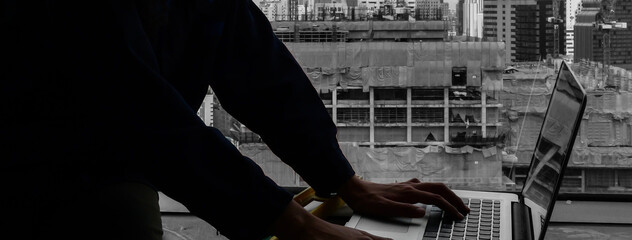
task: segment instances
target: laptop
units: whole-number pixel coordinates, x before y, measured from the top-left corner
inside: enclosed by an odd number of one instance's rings
[[[566,63],[562,62],[536,146],[531,162],[528,175],[521,193],[517,194],[511,193],[453,190],[471,210],[464,220],[456,221],[443,217],[444,212],[436,206],[417,204],[426,208],[426,215],[422,218],[400,218],[378,219],[354,214],[345,226],[366,231],[373,234],[398,240],[489,239],[508,239],[543,240],[561,183],[562,177],[571,153],[586,103],[586,93],[572,71]]]

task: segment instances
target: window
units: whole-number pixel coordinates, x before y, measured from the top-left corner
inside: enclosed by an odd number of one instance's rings
[[[369,123],[369,109],[365,108],[339,108],[341,109],[337,109],[337,122],[340,123]]]
[[[425,100],[438,100],[443,101],[444,99],[444,89],[430,89],[424,88],[420,89],[416,88],[413,88],[411,92],[413,101],[420,100],[420,101]]]
[[[339,141],[344,143],[347,142],[355,143],[360,142],[369,142],[370,140],[370,132],[368,128],[364,127],[339,127],[337,137]]]
[[[586,187],[593,191],[601,192],[606,190],[611,187],[615,186],[614,169],[591,169],[586,171]]]
[[[444,121],[444,109],[442,108],[413,108],[412,111],[412,122],[415,123],[443,123]]]
[[[378,108],[376,109],[375,110],[375,122],[378,123],[405,123],[407,122],[406,115],[407,111],[406,108]]]
[[[583,184],[582,171],[581,169],[566,169],[562,182],[561,191],[568,192],[581,192]]]
[[[527,169],[542,122],[542,115],[550,95],[540,92],[532,96],[531,105],[537,108],[533,114],[523,112],[528,101],[530,79],[534,76],[534,68],[541,67],[549,76],[554,70],[547,64],[534,64],[546,57],[541,55],[552,51],[553,25],[541,22],[546,12],[545,5],[516,5],[500,1],[484,1],[482,7],[482,38],[470,42],[459,33],[450,37],[441,30],[433,31],[427,20],[436,12],[413,11],[414,24],[410,23],[407,15],[398,16],[389,12],[394,11],[373,0],[359,0],[363,9],[328,3],[307,11],[307,20],[298,22],[300,39],[296,42],[295,31],[278,31],[277,36],[304,67],[316,89],[321,91],[320,98],[338,128],[338,141],[346,143],[392,162],[402,160],[392,153],[393,149],[411,149],[417,151],[429,146],[439,146],[438,161],[431,163],[451,171],[443,176],[416,175],[435,181],[443,181],[463,189],[501,189],[520,190],[527,175]],[[621,116],[626,119],[627,114],[617,110],[632,104],[631,100],[622,96],[606,104],[607,95],[623,95],[628,89],[620,88],[621,94],[612,89],[595,91],[601,98],[591,96],[588,100],[590,111],[584,118],[578,140],[582,148],[572,154],[571,168],[567,169],[561,184],[561,191],[572,193],[603,193],[632,194],[632,167],[616,165],[632,157],[632,153],[615,149],[632,147],[632,127],[627,120],[617,120]],[[482,150],[468,155],[447,155],[443,146],[454,148],[473,146],[479,149],[496,148],[498,160],[488,165],[466,165],[476,158],[484,158]],[[384,181],[413,173],[390,167],[383,173],[359,172],[363,176]],[[517,68],[518,72],[496,76],[486,71],[497,58],[503,61],[497,66]],[[516,156],[520,162],[514,166],[502,161],[502,151],[510,154],[517,143],[522,146]],[[630,51],[612,51],[611,62],[617,64],[629,64]],[[507,41],[505,47],[490,55],[481,55],[495,51],[486,41]],[[538,75],[535,89],[542,91],[549,88],[543,76]],[[415,2],[406,0],[410,7],[420,6],[441,7],[434,2]],[[292,29],[293,24],[279,20],[271,22],[274,29],[281,27]],[[559,163],[552,163],[541,171],[544,177],[551,177],[550,173]],[[430,164],[419,154],[420,166],[404,166],[420,170]],[[621,40],[611,42],[614,48],[628,47],[631,43]],[[615,104],[620,104],[603,114],[593,114]],[[455,20],[457,32],[467,27]],[[625,32],[616,32],[613,37],[627,36]],[[503,84],[493,85],[490,78],[494,78]],[[582,75],[597,67],[589,65]],[[370,167],[353,165],[361,170]],[[333,34],[334,22],[338,35]],[[594,57],[602,57],[598,50]],[[592,71],[593,77],[601,73]],[[523,131],[518,142],[521,125]],[[477,184],[466,184],[469,180]],[[492,154],[486,150],[485,156]]]
[[[452,70],[452,85],[455,86],[465,86],[467,83],[467,68],[465,67],[453,67]]]
[[[375,89],[375,100],[382,100],[391,101],[396,100],[405,101],[406,99],[406,89]]]
[[[364,101],[368,103],[369,97],[369,92],[366,92],[361,89],[341,89],[337,90],[337,100],[339,101],[352,100],[357,100]]]
[[[632,189],[632,170],[628,169],[620,169],[622,170],[617,170],[618,180],[619,186],[623,187],[627,189]]]

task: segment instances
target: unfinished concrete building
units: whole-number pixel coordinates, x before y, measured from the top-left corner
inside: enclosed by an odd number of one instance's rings
[[[402,181],[415,177],[427,181],[438,181],[462,188],[503,189],[500,149],[504,140],[499,131],[501,124],[499,115],[502,105],[497,97],[502,88],[502,74],[505,62],[504,44],[495,42],[439,43],[364,42],[360,43],[285,43],[303,67],[322,99],[338,129],[338,139],[345,154],[359,175],[376,182],[387,182]],[[285,185],[304,185],[299,177],[270,152],[263,144],[240,144],[240,150],[258,163],[278,182]]]
[[[572,68],[588,93],[587,106],[562,185],[561,192],[605,192],[612,193],[632,191],[632,111],[632,72],[612,66],[604,72],[600,63],[588,62],[572,64]],[[500,98],[503,104],[503,115],[506,119],[508,130],[506,143],[508,152],[517,154],[518,163],[504,163],[504,171],[516,184],[517,191],[521,188],[528,171],[529,164],[548,103],[556,74],[559,65],[551,66],[544,66],[537,63],[524,63],[514,66],[519,70],[504,76],[504,88]],[[605,88],[602,80],[606,71],[612,78],[611,88]]]
[[[493,94],[502,89],[501,80],[504,61],[497,43],[379,43],[316,44],[296,44],[288,43],[287,45],[314,83],[339,130],[339,141],[356,143],[361,146],[415,146],[438,145],[472,145],[476,146],[493,145],[497,140],[498,115],[501,105]]]

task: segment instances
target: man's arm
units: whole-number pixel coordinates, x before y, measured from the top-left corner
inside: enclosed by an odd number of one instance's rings
[[[305,179],[319,194],[323,195],[336,192],[341,185],[353,176],[354,172],[339,147],[336,137],[336,128],[312,84],[286,47],[275,36],[267,19],[250,0],[223,1],[228,15],[223,23],[223,29],[217,51],[212,63],[211,85],[225,109],[232,115],[262,137],[265,142],[280,159],[289,165]]]
[[[413,204],[420,202],[439,206],[459,219],[468,211],[459,198],[442,184],[422,183],[414,179],[406,183],[392,184],[375,184],[353,177],[354,173],[339,147],[336,138],[336,128],[311,83],[291,54],[275,36],[266,18],[252,2],[247,0],[239,0],[230,2],[230,16],[225,22],[213,73],[219,74],[210,82],[224,107],[235,117],[261,136],[271,149],[285,162],[291,166],[319,193],[331,193],[338,192],[355,211],[378,216],[396,216],[419,217],[426,213]],[[272,230],[302,222],[295,219],[288,211],[300,215],[290,203],[282,215],[274,222]],[[309,229],[322,233],[323,229],[339,231],[317,221],[308,221]],[[356,232],[348,229],[342,231],[338,237]]]
[[[19,121],[10,127],[33,130],[23,132],[17,145],[23,147],[23,152],[8,148],[9,156],[17,156],[1,163],[21,163],[21,168],[9,168],[17,173],[26,172],[35,175],[40,171],[51,176],[35,179],[49,181],[36,184],[45,192],[58,189],[43,189],[52,186],[71,190],[66,184],[80,185],[79,190],[89,191],[100,185],[96,182],[139,180],[145,180],[171,197],[184,204],[192,213],[210,223],[231,239],[260,239],[266,236],[270,222],[278,217],[293,197],[269,179],[254,162],[243,156],[218,130],[206,127],[183,97],[160,73],[160,67],[142,26],[134,1],[117,0],[113,1],[47,1],[32,3],[17,2],[13,12],[18,21],[10,22],[12,32],[5,37],[9,43],[2,48],[13,49],[7,57],[15,67],[4,73],[6,80],[24,87],[11,89],[16,97],[24,95],[40,105],[27,105],[19,101],[13,109],[22,109],[28,121]],[[200,79],[182,74],[181,81],[195,81]],[[181,7],[193,1],[172,1]],[[44,106],[46,115],[33,110]],[[43,202],[48,195],[38,194]],[[48,165],[57,167],[49,172]],[[32,171],[30,167],[38,167],[37,171]]]

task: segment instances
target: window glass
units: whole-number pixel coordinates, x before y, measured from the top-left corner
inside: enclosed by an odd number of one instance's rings
[[[562,30],[559,45],[554,44],[553,27],[542,15],[552,11],[550,4],[540,3],[507,6],[491,3],[478,6],[477,22],[469,19],[468,6],[454,2],[444,5],[440,1],[392,2],[360,1],[299,1],[292,1],[255,1],[270,22],[275,33],[302,66],[338,129],[338,141],[355,169],[376,169],[371,166],[358,166],[360,156],[379,156],[389,171],[380,173],[357,171],[367,179],[378,178],[382,181],[401,181],[399,176],[416,177],[424,181],[440,181],[459,189],[505,190],[520,191],[524,185],[532,155],[544,157],[548,152],[537,148],[535,144],[539,134],[559,65],[559,61],[548,60],[556,45],[563,59],[574,60],[568,53],[579,43],[570,41]],[[632,89],[632,72],[620,66],[632,63],[624,58],[630,56],[630,41],[613,39],[611,55],[611,79],[604,82],[601,59],[593,62],[576,60],[570,66],[588,93],[588,111],[584,114],[569,164],[561,184],[561,192],[631,194],[632,188],[632,147],[632,127],[629,116],[632,99],[626,96]],[[233,130],[239,132],[236,144],[264,144],[258,136],[237,122]],[[392,153],[398,149],[409,149],[421,154],[406,157],[420,161],[404,166],[399,165],[402,156]],[[220,119],[225,112],[207,110],[199,111],[202,118]],[[544,179],[561,164],[551,160],[540,174]],[[263,171],[275,171],[262,164]],[[595,56],[602,57],[603,51],[596,51]],[[603,36],[594,36],[598,44]],[[419,169],[414,172],[395,169]]]

